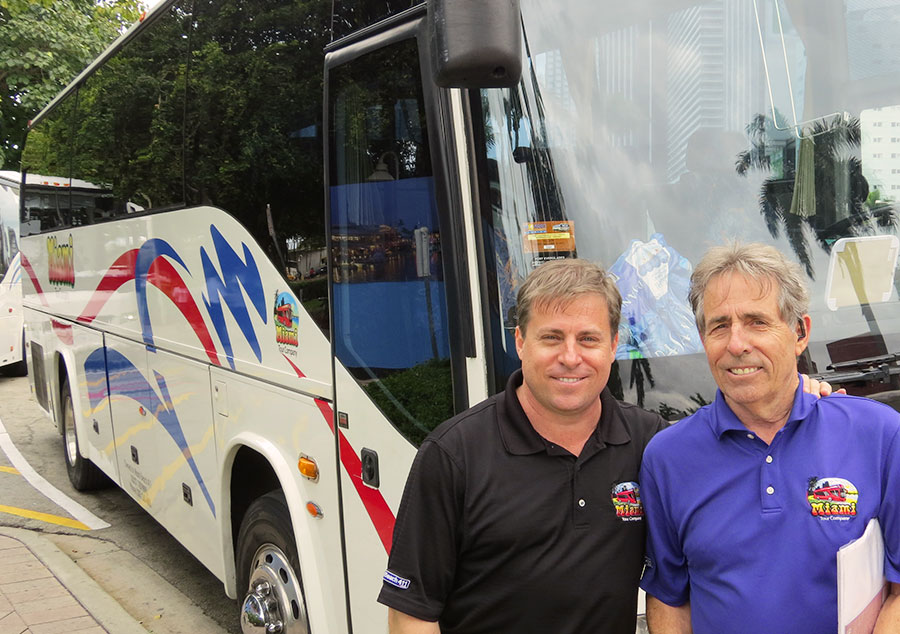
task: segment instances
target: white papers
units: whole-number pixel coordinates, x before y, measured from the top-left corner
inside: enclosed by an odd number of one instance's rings
[[[863,536],[841,547],[837,553],[837,587],[839,634],[871,634],[886,596],[886,584],[883,570],[884,560],[884,543],[878,519],[874,518],[869,521]]]

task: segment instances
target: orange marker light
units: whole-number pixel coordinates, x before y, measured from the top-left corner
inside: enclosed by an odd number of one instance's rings
[[[306,504],[306,508],[310,515],[315,518],[322,518],[323,514],[321,508],[315,503],[310,501]]]
[[[311,480],[316,481],[318,480],[319,473],[317,464],[313,459],[303,455],[301,455],[298,461],[298,469],[303,476]]]

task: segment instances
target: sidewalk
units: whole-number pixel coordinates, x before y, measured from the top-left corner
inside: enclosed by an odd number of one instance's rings
[[[0,526],[0,634],[148,634],[146,630],[132,617],[105,591],[51,541],[38,532]]]

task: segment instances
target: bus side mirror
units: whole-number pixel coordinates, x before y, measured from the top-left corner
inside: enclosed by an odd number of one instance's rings
[[[434,63],[434,81],[439,86],[447,88],[498,88],[515,86],[520,79],[522,66],[521,20],[519,10],[519,0],[427,0],[427,16]]]

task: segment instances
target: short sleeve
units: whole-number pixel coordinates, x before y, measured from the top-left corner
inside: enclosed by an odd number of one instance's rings
[[[378,602],[422,620],[437,621],[440,617],[454,580],[458,550],[458,538],[464,499],[462,471],[445,450],[432,440],[426,440],[421,447],[411,468],[398,512],[388,566]]]
[[[653,466],[652,443],[644,457],[640,477],[642,502],[644,506],[647,525],[647,534],[645,566],[640,585],[648,594],[671,606],[679,606],[684,604],[690,599],[689,576],[687,563],[679,537],[669,513],[663,491],[659,487]]]
[[[885,553],[884,571],[887,580],[896,583],[900,583],[900,430],[894,434],[887,448],[887,454],[884,466],[884,478],[883,493],[880,511],[878,515],[884,537]]]

